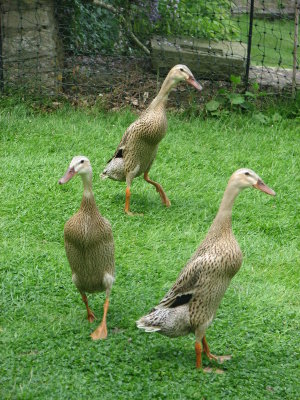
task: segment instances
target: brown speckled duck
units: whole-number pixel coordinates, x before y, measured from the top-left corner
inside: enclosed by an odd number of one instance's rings
[[[119,145],[116,150],[114,155],[105,168],[101,176],[103,179],[108,178],[119,181],[126,181],[127,186],[126,189],[125,212],[129,215],[133,215],[130,211],[130,187],[133,179],[138,176],[144,173],[144,179],[149,183],[154,185],[161,198],[163,204],[165,204],[168,208],[171,204],[161,185],[151,180],[148,175],[149,171],[156,156],[159,144],[165,135],[167,127],[166,104],[170,90],[180,82],[184,81],[193,86],[198,90],[202,90],[201,86],[195,79],[189,68],[184,65],[175,65],[169,72],[158,94],[145,111],[140,116],[137,120],[130,125],[124,134]]]
[[[92,189],[92,169],[89,159],[83,156],[76,156],[72,160],[66,173],[59,181],[59,184],[64,184],[77,174],[81,176],[84,188],[83,197],[79,211],[66,222],[64,229],[64,237],[66,254],[72,271],[72,280],[78,289],[86,306],[87,312],[87,318],[89,322],[94,322],[95,316],[89,307],[86,292],[91,293],[101,291],[106,291],[106,297],[102,322],[99,326],[91,335],[93,340],[101,339],[105,339],[107,335],[106,317],[109,305],[109,296],[114,279],[115,266],[114,255],[114,243],[112,231],[109,221],[104,218],[99,212],[96,205]]]
[[[242,253],[232,231],[231,220],[233,203],[240,191],[248,187],[254,187],[270,195],[275,195],[274,191],[267,186],[256,173],[249,169],[239,169],[231,177],[226,189],[218,212],[204,240],[182,271],[173,286],[157,306],[148,314],[137,321],[137,326],[147,332],[157,332],[170,337],[184,336],[192,332],[196,335],[195,349],[196,353],[196,368],[202,367],[201,349],[209,358],[221,362],[231,357],[225,356],[218,357],[211,354],[205,337],[205,332],[212,322],[222,298],[233,277],[241,267],[242,261]]]

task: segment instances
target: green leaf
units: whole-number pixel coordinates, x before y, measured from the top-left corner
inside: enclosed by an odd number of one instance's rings
[[[220,106],[225,105],[227,102],[227,98],[223,96],[222,98],[222,96],[218,96],[216,99],[216,102],[217,100],[220,104]]]
[[[219,102],[215,100],[212,100],[207,103],[206,104],[206,110],[212,112],[218,110],[218,109],[220,105],[220,103]]]
[[[232,75],[230,76],[230,80],[233,84],[237,85],[241,83],[241,77],[239,76]]]
[[[230,100],[232,105],[239,105],[244,103],[245,101],[245,100],[243,96],[238,94],[234,94],[234,95],[230,97],[232,98]]]
[[[211,112],[211,115],[217,117],[219,117],[221,115],[221,111],[219,110]]]
[[[255,109],[255,105],[254,104],[247,101],[245,101],[242,105],[241,103],[241,108],[242,108],[248,111],[253,111]]]
[[[247,91],[245,92],[245,96],[253,98],[256,98],[257,96],[257,95],[251,92]]]

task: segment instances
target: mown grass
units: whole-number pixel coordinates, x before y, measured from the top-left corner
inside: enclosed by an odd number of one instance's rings
[[[144,212],[144,217],[129,218],[123,214],[125,184],[99,180],[99,174],[112,154],[124,130],[135,117],[131,112],[110,113],[64,108],[51,114],[31,112],[29,108],[22,104],[1,108],[1,149],[2,157],[1,180],[1,309],[0,332],[1,343],[0,398],[5,399],[235,399],[296,399],[299,395],[299,167],[299,128],[294,121],[285,118],[273,125],[265,126],[250,116],[234,114],[219,120],[196,118],[190,121],[170,114],[168,134],[161,144],[150,176],[162,184],[172,203],[170,209],[164,209],[154,188],[140,179],[135,180],[132,189],[132,211]],[[255,190],[245,190],[236,201],[233,216],[233,228],[244,254],[243,265],[227,292],[207,337],[212,351],[218,354],[233,354],[233,359],[224,365],[226,373],[222,375],[207,374],[195,369],[194,335],[173,340],[155,334],[149,335],[136,329],[135,321],[159,301],[203,238],[215,215],[228,179],[232,172],[243,166],[251,167],[278,193],[274,199]],[[81,297],[72,283],[63,243],[63,224],[79,208],[83,186],[78,178],[61,187],[57,183],[74,155],[83,154],[90,158],[94,172],[94,192],[99,209],[111,222],[115,238],[117,275],[111,298],[108,320],[109,337],[106,341],[92,342],[89,335],[101,319],[104,294],[89,295],[91,306],[99,320],[89,326]]]
[[[251,52],[251,65],[277,66],[283,68],[293,68],[294,30],[294,21],[287,19],[277,19],[273,20],[265,19],[254,19]],[[240,29],[240,35],[239,40],[246,44],[248,43],[249,17],[250,16],[244,15],[234,18]]]

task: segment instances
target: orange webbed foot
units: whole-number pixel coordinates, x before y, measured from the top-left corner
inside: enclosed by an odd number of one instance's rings
[[[222,364],[223,362],[231,359],[232,357],[231,355],[217,356],[211,353],[208,345],[206,339],[205,335],[202,340],[203,347],[203,351],[204,353],[208,358],[208,359],[217,361],[217,362]]]
[[[128,210],[128,212],[125,208],[125,213],[129,216],[134,216],[132,217],[137,216],[144,216],[144,214],[142,213],[132,213],[132,212]]]
[[[221,356],[215,356],[217,360],[217,362],[221,364],[225,362],[226,361],[231,360],[232,356],[230,355],[225,355]]]
[[[224,370],[217,368],[206,367],[202,370],[204,371],[202,372],[209,373],[224,374],[225,372]]]
[[[103,340],[107,338],[107,329],[106,324],[102,324],[102,322],[99,327],[90,335],[93,341],[94,340]]]

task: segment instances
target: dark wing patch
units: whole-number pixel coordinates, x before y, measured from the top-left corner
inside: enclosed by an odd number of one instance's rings
[[[120,148],[115,155],[114,158],[122,158],[123,156],[123,148]]]
[[[192,296],[192,294],[184,294],[180,296],[177,296],[175,300],[169,307],[170,308],[175,308],[182,305],[186,304],[191,300]]]
[[[107,161],[107,164],[111,162],[113,158],[122,158],[123,156],[123,148],[121,148],[117,150],[115,154],[111,159]]]

